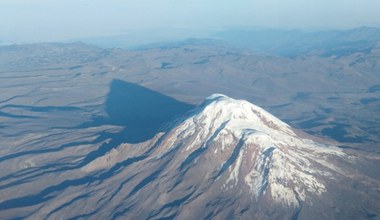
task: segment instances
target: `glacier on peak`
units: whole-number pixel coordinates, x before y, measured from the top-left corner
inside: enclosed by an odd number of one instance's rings
[[[345,155],[339,149],[301,137],[293,131],[291,127],[263,109],[244,100],[236,100],[222,94],[215,94],[210,96],[199,106],[195,109],[189,117],[177,125],[168,134],[158,149],[160,158],[176,149],[181,156],[188,155],[184,160],[198,167],[198,161],[202,154],[209,158],[219,158],[212,169],[217,173],[214,181],[223,181],[222,188],[228,190],[233,188],[240,184],[247,187],[253,198],[270,197],[275,201],[287,206],[297,207],[311,195],[319,195],[327,190],[322,176],[332,176],[331,172],[343,174],[341,170],[327,159],[331,157]]]
[[[205,101],[197,108],[193,112],[191,120],[200,122],[201,120],[204,126],[212,130],[226,122],[231,131],[255,130],[259,131],[280,130],[290,135],[294,135],[294,133],[290,127],[290,126],[285,123],[263,109],[247,101],[234,99],[222,94],[213,94],[205,99]]]

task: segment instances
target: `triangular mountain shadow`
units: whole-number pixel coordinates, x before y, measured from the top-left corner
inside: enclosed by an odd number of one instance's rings
[[[195,107],[195,106],[178,101],[172,98],[144,87],[131,83],[115,79],[111,82],[109,94],[108,92],[104,106],[108,117],[93,117],[92,121],[81,124],[75,129],[95,127],[101,125],[118,125],[124,127],[121,131],[117,133],[101,132],[92,144],[101,142],[110,138],[110,141],[104,143],[98,148],[92,151],[75,167],[71,167],[70,169],[84,166],[98,157],[105,155],[107,152],[123,143],[140,143],[148,140],[154,137],[157,133],[166,131],[169,127],[167,125],[188,112]]]
[[[135,84],[115,79],[112,81],[105,105],[105,109],[108,116],[107,123],[117,125],[125,126],[125,130],[122,132],[124,136],[124,141],[130,143],[136,143],[145,141],[152,138],[156,134],[159,132],[164,131],[165,124],[184,114],[195,107],[193,106],[176,100],[162,94]]]

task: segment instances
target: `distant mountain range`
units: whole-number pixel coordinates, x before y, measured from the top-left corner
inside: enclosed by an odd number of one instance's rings
[[[337,56],[339,57],[349,55],[356,52],[369,52],[375,47],[379,47],[380,43],[380,28],[361,27],[356,29],[337,31],[330,31],[308,32],[296,30],[287,31],[273,30],[231,30],[215,34],[215,36],[220,38],[235,46],[242,48],[248,48],[256,52],[269,55],[276,55],[290,57],[308,55],[331,56]]]
[[[207,39],[208,43],[212,42],[217,43],[226,43],[244,49],[248,49],[261,54],[291,57],[306,55],[333,56],[344,56],[356,52],[368,52],[374,47],[379,46],[380,36],[380,28],[366,27],[355,28],[357,29],[341,30],[319,31],[284,30],[268,29],[238,28],[227,29],[223,31],[205,32],[192,32],[184,30],[169,30],[136,31],[130,34],[104,37],[97,37],[79,40],[87,43],[103,47],[112,48],[116,47],[121,48],[136,48],[157,47],[184,40],[190,36],[199,39]]]

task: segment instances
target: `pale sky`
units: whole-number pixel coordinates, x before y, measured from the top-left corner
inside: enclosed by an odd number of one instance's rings
[[[344,29],[362,26],[371,26],[380,27],[380,0],[0,0],[0,40],[9,40],[17,42],[58,41],[76,38],[98,36],[106,36],[118,34],[137,29],[164,28],[179,28],[199,30],[210,30],[227,27],[238,26],[244,26],[291,29]]]

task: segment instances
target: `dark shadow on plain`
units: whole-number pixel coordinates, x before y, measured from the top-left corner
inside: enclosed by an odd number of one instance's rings
[[[139,143],[150,139],[159,132],[165,131],[164,127],[166,124],[183,115],[195,106],[178,101],[162,94],[135,84],[115,79],[111,82],[109,92],[107,95],[104,105],[108,117],[93,117],[90,122],[85,122],[76,127],[66,129],[77,129],[93,127],[107,124],[123,126],[124,128],[121,132],[117,133],[100,132],[98,137],[93,144],[97,142],[101,142],[107,139],[111,139],[111,142],[94,151],[88,155],[81,165],[85,165],[98,156],[104,155],[109,150],[123,143]],[[41,149],[20,152],[0,157],[0,162],[22,156],[39,154],[51,152],[57,152],[69,147],[74,147],[78,145],[77,143],[69,143],[55,148]],[[27,109],[34,112],[65,111],[73,111],[80,109],[68,106],[64,107],[51,107],[15,106],[10,105],[6,107],[11,107]],[[3,114],[0,111],[0,116]],[[33,117],[31,116],[23,116],[26,117]]]
[[[97,149],[89,153],[77,167],[84,166],[96,158],[103,155],[113,148],[118,146],[123,143],[139,143],[150,139],[159,132],[165,132],[165,125],[180,117],[193,108],[194,106],[178,101],[162,94],[135,84],[119,80],[113,80],[110,85],[110,90],[106,98],[104,105],[108,117],[98,117],[94,116],[91,121],[83,123],[78,126],[65,129],[80,129],[94,127],[108,124],[122,126],[123,130],[117,133],[100,132],[98,138],[93,142],[86,143],[89,144],[96,144],[110,138],[111,141],[103,144]],[[74,147],[87,142],[72,142],[53,148],[48,148],[24,151],[0,157],[0,162],[15,158],[22,156],[33,155],[52,152],[57,152],[70,147]],[[55,110],[64,111],[69,111],[80,110],[74,107],[43,107],[21,106],[10,106],[28,109],[34,112],[39,112],[43,113]]]
[[[138,143],[146,141],[152,138],[159,132],[165,132],[169,123],[190,111],[194,106],[181,102],[157,92],[135,84],[119,80],[113,80],[110,86],[110,91],[107,96],[105,104],[105,108],[108,118],[94,118],[90,124],[86,123],[81,125],[81,127],[89,127],[106,124],[124,126],[123,130],[116,134],[108,133],[104,133],[102,139],[110,139],[110,141],[101,145],[99,148],[89,153],[77,167],[81,167],[89,163],[98,157],[105,155],[107,152],[123,143]]]
[[[125,130],[123,132],[125,140],[123,141],[130,143],[137,143],[151,139],[153,136],[159,132],[164,131],[164,128],[167,123],[184,114],[194,107],[194,106],[181,102],[157,92],[132,83],[126,82],[119,80],[113,80],[111,84],[105,105],[106,111],[108,115],[108,124],[125,126]]]

